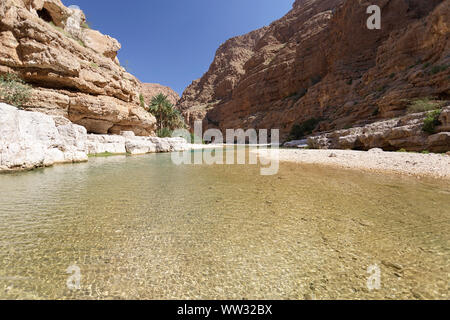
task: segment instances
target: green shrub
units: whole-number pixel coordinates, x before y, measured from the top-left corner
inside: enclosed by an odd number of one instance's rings
[[[435,132],[435,128],[440,125],[442,124],[439,120],[439,118],[442,112],[442,109],[438,109],[428,113],[428,116],[425,118],[423,127],[423,131],[430,134],[434,134]]]
[[[395,73],[391,73],[389,77],[391,79],[393,79],[394,78],[396,74]]]
[[[171,137],[172,135],[172,131],[168,128],[160,128],[162,129],[158,129],[156,133],[158,137],[163,138]]]
[[[385,91],[387,88],[387,86],[385,85],[383,86],[381,86],[377,88],[377,91],[381,93]]]
[[[191,139],[190,143],[194,144],[197,141],[201,141],[201,144],[205,144],[205,143],[202,138],[201,138],[197,136],[193,133],[190,133],[191,137]]]
[[[295,124],[292,128],[290,134],[289,139],[294,140],[298,140],[303,138],[307,135],[311,134],[317,126],[321,120],[316,118],[312,118],[300,124]]]
[[[8,74],[0,76],[0,100],[6,103],[17,107],[21,107],[29,100],[31,93],[31,86],[25,83],[24,81],[14,74]]]
[[[291,99],[295,101],[297,101],[306,95],[306,94],[308,90],[303,88],[298,92],[294,93],[285,98],[287,99]]]
[[[445,71],[448,67],[447,65],[436,65],[438,66],[433,66],[430,72],[433,76],[434,75],[441,72]]]
[[[403,148],[399,150],[396,152],[405,153],[407,152],[407,150]]]
[[[141,95],[140,93],[139,98],[140,102],[140,106],[143,108],[145,108],[145,99],[142,93]]]
[[[411,113],[417,113],[431,111],[438,109],[442,106],[442,102],[435,101],[430,99],[431,98],[418,98],[420,99],[416,99],[411,102],[408,108],[408,112]]]
[[[378,115],[379,115],[380,111],[378,107],[376,107],[372,113],[372,117],[373,115],[374,117]]]
[[[81,26],[82,28],[87,29],[91,29],[90,23],[87,21],[86,21],[82,23]]]

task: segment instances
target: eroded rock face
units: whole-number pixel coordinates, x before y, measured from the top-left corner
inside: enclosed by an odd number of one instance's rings
[[[155,118],[143,110],[139,105],[140,82],[119,65],[116,55],[120,47],[118,41],[97,31],[84,27],[85,17],[80,9],[65,7],[60,0],[2,0],[0,6],[0,73],[12,72],[18,75],[34,87],[31,99],[26,105],[27,109],[65,117],[78,124],[85,126],[89,132],[101,134],[118,132],[126,130],[133,131],[137,135],[147,136],[153,134],[155,127]]]
[[[230,100],[232,92],[246,72],[244,68],[245,63],[254,55],[257,43],[269,28],[263,28],[244,35],[230,39],[220,46],[216,53],[215,58],[208,71],[202,78],[194,81],[184,92],[176,107],[181,110],[188,124],[193,125],[194,121],[205,119],[208,111],[225,101]]]
[[[410,151],[422,151],[427,150],[431,152],[445,152],[449,150],[450,142],[450,132],[447,131],[450,125],[450,106],[443,109],[439,119],[441,125],[436,128],[436,133],[431,135],[423,131],[424,121],[428,113],[411,114],[406,116],[389,120],[377,122],[360,127],[335,131],[328,133],[310,137],[307,142],[309,146],[316,149],[338,149],[369,150],[373,148],[381,148],[388,151],[396,151],[403,149]]]
[[[41,113],[21,111],[14,107],[0,103],[0,171],[19,169],[29,169],[52,165],[56,163],[88,161],[87,154],[85,153],[87,132],[84,127],[60,120],[66,118],[60,118],[57,122],[51,117]]]
[[[282,138],[288,135],[293,125],[313,118],[322,119],[315,132],[338,130],[351,126],[358,126],[405,115],[410,101],[416,98],[431,96],[441,100],[450,100],[450,41],[450,0],[382,0],[378,1],[340,0],[297,0],[288,14],[268,27],[228,41],[218,50],[215,59],[208,72],[186,89],[178,105],[191,125],[194,120],[201,119],[205,128],[233,129],[237,128],[280,129]],[[373,3],[382,8],[382,30],[368,30],[366,8]]]
[[[180,97],[177,92],[176,92],[172,89],[169,87],[158,84],[150,83],[142,83],[141,86],[141,90],[140,90],[144,97],[146,103],[149,104],[152,98],[157,95],[161,93],[167,96],[169,101],[174,105],[176,105],[180,98]]]

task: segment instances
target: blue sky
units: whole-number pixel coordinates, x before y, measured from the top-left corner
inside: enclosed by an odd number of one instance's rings
[[[181,95],[185,88],[194,80],[202,76],[208,69],[220,44],[232,37],[243,34],[266,25],[286,14],[291,8],[294,0],[127,0],[62,0],[65,5],[78,5],[85,13],[91,27],[118,39],[122,46],[118,56],[122,64],[127,66],[135,76],[144,82],[154,82],[163,84],[171,87]]]

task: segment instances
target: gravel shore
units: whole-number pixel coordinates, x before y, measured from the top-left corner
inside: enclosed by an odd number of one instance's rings
[[[280,149],[278,155],[280,161],[284,161],[309,164],[313,164],[334,166],[342,168],[377,172],[403,174],[421,177],[429,177],[443,179],[450,179],[450,156],[442,154],[426,154],[399,152],[385,152],[379,149],[368,151],[332,150],[298,150]],[[267,150],[254,150],[262,157],[269,157],[273,160],[277,155]]]

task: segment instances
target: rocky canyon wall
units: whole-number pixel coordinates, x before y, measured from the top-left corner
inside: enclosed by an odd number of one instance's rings
[[[52,115],[63,116],[76,124],[84,126],[89,133],[106,134],[119,134],[123,131],[133,131],[136,135],[147,136],[153,134],[155,127],[155,118],[139,106],[139,98],[141,83],[121,66],[116,56],[121,46],[118,41],[95,30],[91,30],[85,22],[85,17],[82,11],[75,7],[67,8],[58,0],[0,0],[0,74],[14,73],[33,86],[31,98],[24,107],[29,110],[41,112]]]
[[[178,106],[190,124],[197,120],[202,120],[205,128],[255,128],[280,129],[282,137],[286,138],[294,124],[298,124],[313,118],[321,120],[314,132],[327,132],[367,124],[406,115],[409,106],[414,99],[426,97],[444,101],[450,99],[450,41],[450,0],[381,0],[377,1],[347,0],[296,0],[289,14],[267,27],[229,40],[218,49],[213,64],[202,78],[193,82],[183,94]],[[382,9],[382,30],[369,30],[365,24],[369,16],[366,11],[368,6],[376,3]]]
[[[180,98],[179,94],[169,87],[165,86],[155,83],[142,83],[141,88],[141,92],[144,97],[146,103],[149,104],[152,98],[158,94],[162,94],[167,96],[169,101],[174,105],[176,105]]]

